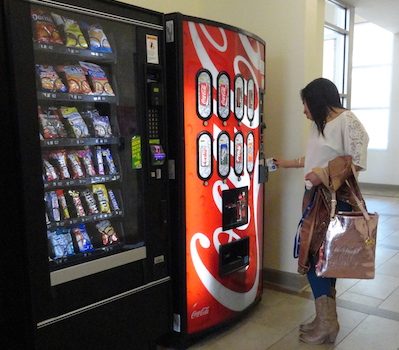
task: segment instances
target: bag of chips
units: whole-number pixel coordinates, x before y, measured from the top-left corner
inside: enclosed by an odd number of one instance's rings
[[[36,66],[37,68],[41,85],[43,91],[56,92],[64,92],[68,90],[58,75],[53,66],[49,65],[41,65],[37,64]]]
[[[81,66],[77,65],[69,65],[61,66],[61,65],[56,67],[59,72],[65,73],[65,77],[67,82],[70,93],[75,94],[92,94],[92,91],[88,82],[86,78],[85,73]]]
[[[31,7],[31,17],[36,29],[36,39],[39,43],[52,44],[58,44],[63,45],[63,42],[50,14],[38,8]]]
[[[87,49],[88,45],[86,40],[83,34],[77,21],[54,13],[51,13],[57,25],[63,30],[65,37],[66,46],[76,48],[83,49]]]
[[[86,23],[82,23],[82,28],[87,31],[90,40],[90,49],[94,51],[105,52],[113,53],[109,42],[100,24],[98,23],[97,23],[90,25]]]
[[[93,94],[102,94],[114,96],[115,95],[111,86],[107,78],[103,69],[98,65],[93,63],[85,62],[80,61],[79,63],[86,75],[88,75],[91,83],[92,89]]]
[[[53,256],[55,259],[62,258],[75,254],[74,250],[73,245],[72,237],[70,233],[70,229],[58,229],[54,231],[47,231],[47,235],[51,245],[51,249],[53,253]]]
[[[71,127],[73,133],[76,138],[81,138],[90,137],[89,131],[87,126],[84,120],[78,111],[76,107],[66,107],[64,106],[60,108],[60,111],[62,115],[68,122]]]
[[[92,244],[84,223],[80,224],[76,227],[71,228],[71,231],[73,235],[74,233],[79,249],[79,251],[83,253],[94,250],[93,244]]]
[[[43,135],[44,139],[59,138],[63,138],[67,137],[67,133],[56,108],[54,107],[49,107],[48,111],[43,111],[39,105],[38,110],[39,120],[43,131]]]

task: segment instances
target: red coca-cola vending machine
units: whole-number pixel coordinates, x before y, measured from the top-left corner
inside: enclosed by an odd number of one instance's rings
[[[169,167],[173,257],[172,268],[173,292],[174,335],[182,344],[241,315],[260,300],[262,292],[263,190],[267,175],[264,160],[262,136],[263,120],[263,99],[265,88],[265,42],[257,36],[234,27],[176,13],[166,16],[165,30],[166,36],[170,157]]]

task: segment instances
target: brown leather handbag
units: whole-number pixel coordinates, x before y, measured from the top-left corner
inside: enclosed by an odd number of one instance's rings
[[[360,201],[351,188],[352,195],[353,195],[361,212],[340,212],[336,213],[336,193],[332,192],[331,211],[330,220],[326,235],[319,252],[319,259],[316,265],[316,276],[323,277],[366,279],[373,279],[375,275],[375,256],[377,229],[379,215],[376,213],[368,213],[364,201]]]

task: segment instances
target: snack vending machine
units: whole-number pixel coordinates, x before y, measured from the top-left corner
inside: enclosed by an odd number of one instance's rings
[[[4,194],[1,198],[3,229],[1,260],[4,272],[1,276],[1,321],[3,349],[140,349],[155,348],[156,339],[171,329],[170,298],[167,139],[164,88],[165,84],[164,55],[164,18],[162,14],[114,1],[88,0],[3,0],[1,4],[1,146],[3,158],[8,165],[1,172],[1,181]]]
[[[262,297],[263,185],[266,179],[262,139],[263,115],[263,98],[265,86],[265,43],[254,35],[231,26],[178,14],[165,15],[168,93],[169,139],[169,165],[172,231],[172,265],[174,330],[176,338],[184,341],[227,322],[246,311]]]

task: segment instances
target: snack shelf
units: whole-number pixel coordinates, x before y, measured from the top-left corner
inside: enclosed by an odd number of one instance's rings
[[[121,177],[118,173],[117,175],[106,175],[90,177],[85,178],[73,179],[68,179],[45,182],[44,183],[44,187],[46,190],[64,187],[81,186],[93,184],[97,184],[118,181],[120,181]]]
[[[120,242],[111,245],[95,249],[91,251],[77,253],[73,255],[67,256],[61,258],[51,259],[49,261],[50,268],[53,272],[58,269],[67,267],[69,265],[73,265],[82,262],[82,261],[87,262],[98,257],[115,253],[119,252],[124,250],[124,245]]]
[[[121,217],[123,216],[123,212],[122,210],[118,210],[110,213],[101,213],[89,215],[84,216],[60,221],[48,223],[47,225],[47,229],[49,230],[53,230],[59,228],[67,228],[74,225],[82,223],[89,223]]]
[[[49,139],[41,140],[41,148],[50,147],[65,147],[84,146],[107,145],[116,144],[120,144],[121,142],[120,138],[116,137],[110,137],[106,138],[76,138],[54,139]]]
[[[60,101],[79,102],[99,102],[112,103],[116,103],[116,96],[108,95],[95,95],[75,94],[64,92],[49,92],[37,91],[37,99],[40,100]]]
[[[114,53],[95,51],[93,50],[83,49],[72,47],[68,47],[60,45],[53,44],[39,43],[34,43],[34,48],[37,52],[41,52],[46,54],[51,53],[66,55],[71,56],[78,56],[84,58],[99,59],[103,62],[115,62],[115,55]]]

